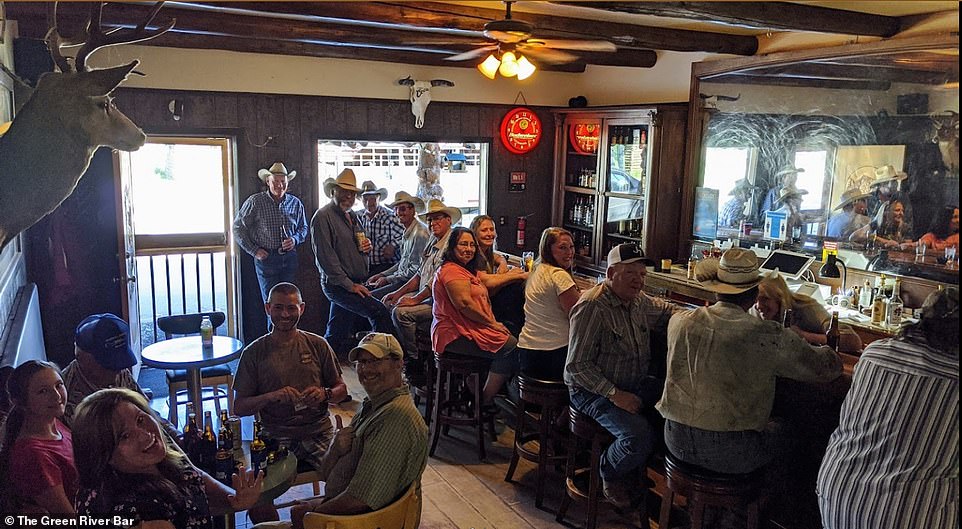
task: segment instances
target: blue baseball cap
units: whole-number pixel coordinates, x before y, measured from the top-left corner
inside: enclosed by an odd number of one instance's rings
[[[75,334],[75,343],[78,348],[92,355],[96,362],[105,369],[117,371],[132,367],[137,363],[137,359],[129,345],[129,327],[127,323],[116,315],[109,313],[91,315],[83,319],[77,327]]]

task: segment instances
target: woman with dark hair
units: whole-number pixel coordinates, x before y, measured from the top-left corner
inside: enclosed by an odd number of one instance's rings
[[[852,233],[849,240],[870,243],[874,243],[885,248],[897,249],[911,236],[912,228],[905,218],[905,205],[902,199],[894,197],[880,209],[874,220]]]
[[[3,424],[0,451],[0,482],[4,483],[3,492],[3,504],[0,508],[3,512],[44,512],[58,514],[74,514],[73,502],[78,488],[78,478],[74,463],[71,431],[61,422],[67,400],[65,387],[58,366],[45,361],[29,360],[17,367],[7,381],[7,390],[12,406]]]
[[[575,283],[571,273],[575,253],[572,233],[562,228],[549,226],[542,234],[539,246],[539,257],[526,283],[524,308],[525,314],[525,323],[519,337],[520,371],[535,378],[549,380],[562,380],[567,355],[569,338],[569,312],[580,297],[580,290]]]
[[[453,229],[443,255],[441,268],[437,272],[433,285],[433,319],[431,331],[433,349],[440,354],[447,352],[493,359],[492,364],[482,394],[482,404],[488,406],[493,404],[492,399],[514,372],[517,361],[515,351],[517,340],[504,325],[496,320],[493,314],[487,290],[478,276],[480,261],[476,237],[470,229],[458,227]]]
[[[942,209],[934,220],[929,232],[923,235],[917,243],[912,243],[910,246],[914,247],[918,244],[925,244],[927,248],[939,251],[943,251],[946,248],[959,245],[959,207],[950,206]]]
[[[165,434],[143,396],[124,387],[101,390],[85,398],[76,409],[73,420],[74,432],[78,448],[74,454],[80,479],[81,490],[77,497],[78,512],[85,514],[119,515],[149,527],[185,529],[210,528],[211,516],[248,509],[256,503],[261,491],[263,472],[255,474],[246,468],[233,476],[231,489],[192,465]]]

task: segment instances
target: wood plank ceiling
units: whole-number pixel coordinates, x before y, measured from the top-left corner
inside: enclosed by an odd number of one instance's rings
[[[148,45],[395,62],[424,65],[473,67],[482,59],[452,62],[447,57],[494,43],[483,34],[485,23],[506,17],[503,4],[492,2],[166,2],[156,24],[176,17],[176,28]],[[652,67],[658,60],[657,51],[703,52],[741,56],[754,55],[758,50],[758,36],[773,32],[811,32],[889,38],[904,29],[913,18],[787,2],[517,2],[512,18],[532,24],[534,39],[604,40],[617,46],[614,52],[568,50],[577,60],[560,64],[538,63],[545,70],[583,72],[587,64],[642,68]],[[883,59],[867,64],[835,63],[802,70],[783,67],[752,72],[747,81],[771,84],[798,84],[800,79],[818,79],[867,85],[892,82],[945,83],[947,70],[958,82],[958,55],[953,56],[929,57],[916,63],[914,73],[892,68]],[[6,2],[7,17],[18,21],[21,37],[44,38],[50,19],[50,4],[41,2]],[[103,11],[104,26],[134,27],[151,7],[150,2],[108,4]],[[59,5],[58,22],[62,35],[79,34],[91,4],[83,2],[66,2]],[[946,2],[920,2],[933,10],[944,9]],[[566,16],[535,12],[555,9]],[[863,2],[839,2],[846,7]],[[921,6],[910,14],[924,13]]]

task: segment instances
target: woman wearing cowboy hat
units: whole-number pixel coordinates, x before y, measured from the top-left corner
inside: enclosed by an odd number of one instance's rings
[[[232,226],[233,235],[239,246],[253,257],[259,285],[265,302],[272,287],[281,282],[295,283],[298,260],[295,247],[306,240],[308,229],[303,203],[295,196],[287,193],[289,181],[296,177],[296,171],[288,171],[283,163],[277,162],[267,169],[259,169],[258,176],[269,189],[249,197],[238,211]]]

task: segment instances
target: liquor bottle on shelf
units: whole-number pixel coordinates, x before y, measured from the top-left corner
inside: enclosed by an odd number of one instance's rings
[[[873,291],[872,286],[870,280],[866,279],[859,296],[858,305],[860,311],[866,308],[870,308],[872,304],[872,295]]]
[[[833,351],[838,351],[838,347],[840,335],[839,329],[838,312],[833,312],[831,323],[829,329],[826,333],[827,344]]]
[[[882,325],[885,321],[885,298],[884,293],[880,290],[875,296],[872,306],[871,319],[872,324],[877,325]]]
[[[900,279],[896,279],[895,283],[893,287],[893,292],[891,297],[888,301],[886,313],[886,322],[889,327],[896,329],[901,326],[902,320],[902,316],[904,308],[904,304],[900,296]]]

